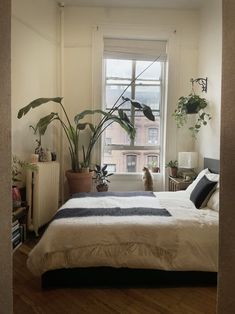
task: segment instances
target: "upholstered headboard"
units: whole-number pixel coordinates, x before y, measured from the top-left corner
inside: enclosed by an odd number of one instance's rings
[[[216,159],[206,158],[204,158],[204,168],[208,168],[211,172],[215,173],[219,173],[220,171],[220,161]]]

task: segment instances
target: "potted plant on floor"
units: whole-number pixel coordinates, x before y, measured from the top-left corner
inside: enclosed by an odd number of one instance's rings
[[[102,168],[100,165],[96,165],[95,170],[94,168],[95,177],[92,178],[94,179],[96,184],[96,188],[98,192],[103,192],[108,191],[108,183],[110,183],[109,179],[108,178],[114,173],[108,173],[107,169],[107,165],[104,165]]]
[[[169,161],[166,165],[166,168],[169,168],[170,172],[169,170],[169,175],[172,177],[177,177],[178,167],[178,161],[176,160],[172,161],[174,160]]]
[[[189,114],[196,114],[196,122],[193,126],[189,127],[189,129],[192,133],[192,137],[197,137],[196,136],[200,130],[201,126],[206,126],[208,122],[212,118],[210,114],[206,112],[205,111],[206,106],[207,108],[208,103],[206,99],[199,96],[193,93],[192,93],[185,97],[183,96],[178,99],[178,100],[176,108],[173,114],[172,115],[176,121],[177,127],[179,128],[183,126],[187,123],[187,119]]]

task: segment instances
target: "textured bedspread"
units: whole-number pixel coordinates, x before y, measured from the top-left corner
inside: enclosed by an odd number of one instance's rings
[[[35,275],[39,275],[49,270],[62,268],[102,266],[157,269],[170,270],[184,270],[217,271],[218,237],[218,213],[208,209],[198,210],[188,198],[186,192],[169,192],[155,193],[157,197],[141,196],[132,197],[114,196],[73,198],[64,204],[59,211],[74,208],[86,208],[90,210],[100,208],[124,208],[128,209],[135,208],[166,208],[171,216],[147,215],[113,216],[108,215],[100,216],[67,217],[53,220],[39,242],[30,253],[27,263],[28,267]]]

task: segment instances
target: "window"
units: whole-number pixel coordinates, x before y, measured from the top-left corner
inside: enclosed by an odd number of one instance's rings
[[[116,172],[116,164],[107,164],[107,168],[106,169],[109,173],[113,173]]]
[[[148,128],[148,143],[151,144],[157,144],[158,142],[158,128],[150,127],[152,128]]]
[[[126,155],[126,167],[127,165],[126,170],[128,172],[136,172],[136,164],[137,156],[135,155]]]
[[[105,154],[101,157],[104,164],[110,164],[111,163],[116,165],[116,172],[142,172],[142,168],[146,165],[146,155],[151,152],[155,156],[160,156],[161,152],[161,139],[160,135],[161,123],[161,114],[163,93],[164,69],[165,63],[161,61],[155,63],[132,83],[136,76],[144,70],[152,61],[141,60],[128,58],[115,58],[107,57],[104,59],[105,71],[104,101],[106,110],[111,109],[113,105],[124,90],[131,83],[123,96],[135,99],[151,107],[155,118],[154,122],[149,120],[138,110],[132,107],[129,103],[125,103],[122,107],[136,128],[136,136],[134,140],[131,140],[123,129],[117,124],[112,124],[112,127],[107,127],[103,135],[104,139],[103,142],[105,146],[112,150],[110,157]],[[103,151],[107,151],[104,147]],[[110,140],[106,141],[107,137]],[[137,154],[138,156],[138,164],[137,161]],[[121,100],[117,103],[120,104]]]

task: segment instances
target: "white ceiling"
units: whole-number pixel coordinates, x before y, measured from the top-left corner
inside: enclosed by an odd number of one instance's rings
[[[205,0],[64,0],[58,1],[59,0],[56,1],[62,3],[66,6],[77,6],[100,7],[122,7],[143,8],[150,8],[183,9],[199,9],[202,5]]]

